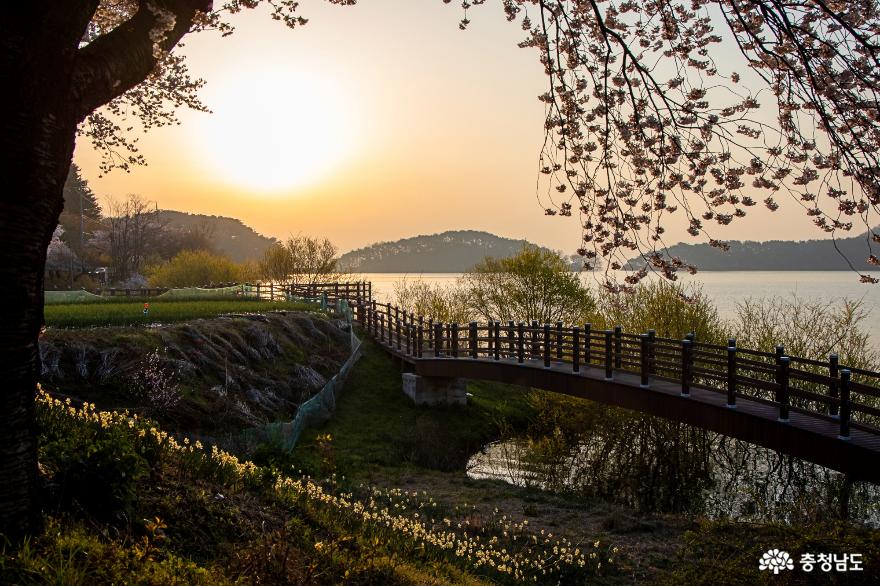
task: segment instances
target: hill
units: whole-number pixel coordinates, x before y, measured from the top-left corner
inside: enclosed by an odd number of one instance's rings
[[[430,235],[421,235],[390,242],[382,242],[348,252],[340,257],[340,266],[350,270],[368,273],[453,273],[467,271],[486,256],[491,256],[501,258],[515,255],[529,241],[504,238],[482,231],[462,230]]]
[[[170,228],[186,230],[197,230],[204,233],[212,246],[216,251],[225,255],[237,262],[248,260],[256,260],[262,257],[265,250],[275,243],[275,239],[261,235],[238,219],[228,217],[188,213],[170,210],[159,210],[159,220]]]
[[[878,269],[867,262],[869,234],[867,232],[856,237],[837,239],[836,244],[831,240],[784,241],[776,240],[762,242],[752,241],[729,241],[730,249],[725,251],[703,244],[678,244],[665,249],[668,254],[695,265],[701,270],[723,271],[746,270],[797,270],[801,271],[818,270],[851,270],[845,259],[851,262],[854,268],[861,271]],[[640,267],[644,262],[640,259],[632,259],[626,264],[629,269]]]

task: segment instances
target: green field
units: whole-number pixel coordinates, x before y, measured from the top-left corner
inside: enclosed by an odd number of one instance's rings
[[[278,310],[316,310],[319,305],[299,302],[255,300],[251,299],[169,300],[158,301],[143,299],[125,301],[114,299],[105,303],[88,302],[84,303],[56,304],[45,306],[45,319],[47,327],[76,328],[100,326],[123,326],[178,322],[198,318],[207,318],[230,313],[254,313]],[[149,302],[148,314],[144,314],[144,302]]]

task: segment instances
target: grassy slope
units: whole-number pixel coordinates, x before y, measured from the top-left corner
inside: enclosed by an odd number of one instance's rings
[[[369,340],[364,345],[364,355],[350,375],[333,418],[322,427],[305,431],[295,454],[296,462],[312,472],[320,472],[320,462],[328,457],[326,435],[331,435],[332,460],[329,464],[355,476],[367,473],[370,466],[396,467],[403,463],[439,470],[463,470],[468,458],[486,443],[499,437],[502,426],[523,427],[534,412],[527,390],[498,384],[482,383],[469,385],[468,391],[472,393],[467,407],[417,407],[402,392],[401,374],[397,365]]]
[[[264,301],[241,299],[223,300],[169,300],[161,301],[149,300],[149,314],[143,315],[144,301],[63,304],[47,305],[45,309],[46,326],[68,328],[102,326],[123,326],[178,322],[198,318],[213,317],[227,313],[260,312],[275,310],[301,310],[314,309],[313,305],[298,302]]]

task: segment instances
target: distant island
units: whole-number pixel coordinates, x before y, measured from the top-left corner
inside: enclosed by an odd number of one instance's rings
[[[381,242],[343,254],[340,258],[340,266],[349,270],[366,273],[457,273],[467,271],[487,256],[502,258],[515,255],[528,241],[501,237],[487,232],[470,230],[459,230],[430,235],[421,235],[390,242]]]
[[[879,270],[867,262],[869,233],[865,232],[858,236],[836,240],[837,250],[833,240],[784,241],[774,240],[764,242],[750,241],[727,241],[730,247],[727,252],[706,244],[677,244],[662,251],[706,271],[747,271],[770,270],[783,271],[850,270],[847,259],[857,271]],[[644,265],[644,259],[636,258],[629,261],[625,267],[630,270],[637,269]]]
[[[237,218],[209,215],[188,213],[170,210],[159,210],[158,219],[160,223],[170,228],[185,230],[195,230],[204,233],[212,248],[236,262],[241,262],[260,259],[268,248],[278,241],[274,238],[263,236]]]

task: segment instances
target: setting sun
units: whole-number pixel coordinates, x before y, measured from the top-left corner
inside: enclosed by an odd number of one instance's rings
[[[273,65],[250,69],[246,67],[232,68],[224,78],[212,80],[205,90],[205,103],[214,113],[202,117],[200,132],[194,133],[197,141],[196,149],[208,171],[217,175],[221,181],[251,190],[278,192],[314,183],[334,168],[351,152],[354,141],[355,120],[350,103],[344,99],[341,89],[328,77],[290,66]]]

